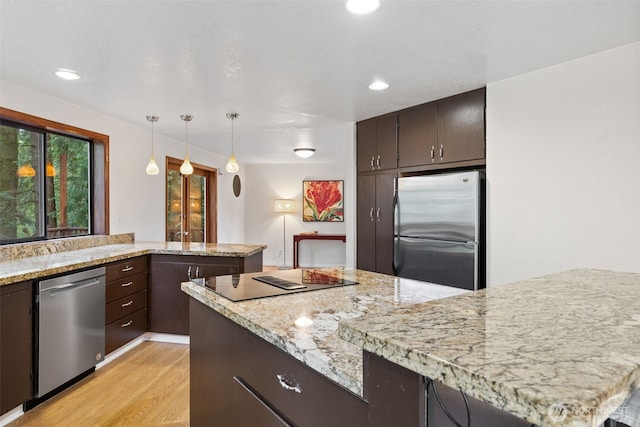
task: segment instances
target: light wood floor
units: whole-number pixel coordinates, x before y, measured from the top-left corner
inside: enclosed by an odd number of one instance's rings
[[[71,426],[189,426],[189,345],[152,342],[146,341],[97,371],[80,382],[26,413],[8,426],[14,427],[23,426],[54,427]]]

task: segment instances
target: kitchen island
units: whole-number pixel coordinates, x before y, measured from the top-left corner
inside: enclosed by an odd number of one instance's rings
[[[193,283],[183,283],[182,289],[192,297],[191,309],[202,315],[208,311],[257,337],[366,402],[367,410],[353,404],[354,411],[369,412],[362,425],[375,425],[373,402],[380,402],[375,393],[390,393],[380,379],[381,372],[389,372],[391,385],[397,366],[403,379],[395,390],[401,395],[407,384],[418,401],[431,383],[424,378],[436,380],[438,384],[460,390],[467,396],[527,422],[542,426],[597,426],[619,407],[629,395],[640,387],[640,336],[638,332],[640,305],[640,275],[593,270],[575,270],[475,292],[470,292],[349,269],[334,273],[361,283],[353,286],[242,302],[229,301],[207,288]],[[205,347],[214,348],[216,337],[212,335],[196,346],[192,334],[192,379],[205,374],[198,367],[212,363],[200,349]],[[242,387],[258,398],[269,392],[240,379]],[[296,389],[297,381],[284,379],[280,387]],[[267,412],[278,412],[279,406],[266,400]],[[417,425],[427,424],[427,415],[416,414]],[[413,405],[414,411],[424,413],[427,402]],[[425,300],[413,299],[419,292]],[[622,306],[629,307],[622,314],[618,309]],[[252,275],[242,275],[239,280],[247,279]]]

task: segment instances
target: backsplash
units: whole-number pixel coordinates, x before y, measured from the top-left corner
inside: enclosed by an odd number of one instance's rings
[[[23,243],[0,246],[0,261],[7,261],[30,257],[50,254],[107,245],[133,243],[135,240],[135,233],[125,233],[116,235],[101,235],[85,236],[52,240],[44,241]]]

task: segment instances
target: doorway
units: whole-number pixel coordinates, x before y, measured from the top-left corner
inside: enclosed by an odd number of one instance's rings
[[[166,168],[166,241],[170,241],[187,243],[192,242],[217,243],[217,169],[192,163],[194,171],[192,175],[182,175],[179,170],[183,160],[167,157]]]

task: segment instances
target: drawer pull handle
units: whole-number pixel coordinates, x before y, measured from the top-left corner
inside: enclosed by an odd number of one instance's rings
[[[132,323],[132,321],[131,320],[121,325],[122,328],[129,327]]]
[[[281,387],[286,390],[293,391],[299,394],[303,393],[302,392],[301,387],[297,384],[293,384],[286,376],[281,374],[277,374],[276,376],[278,380]]]
[[[127,282],[129,283],[124,283],[120,286],[124,287],[128,287],[132,285],[134,283],[132,282]]]
[[[133,300],[128,301],[130,302],[124,303],[120,306],[124,307],[127,307],[133,304]]]
[[[128,266],[124,268],[120,271],[124,272],[128,272],[134,269],[134,267],[130,266]]]

